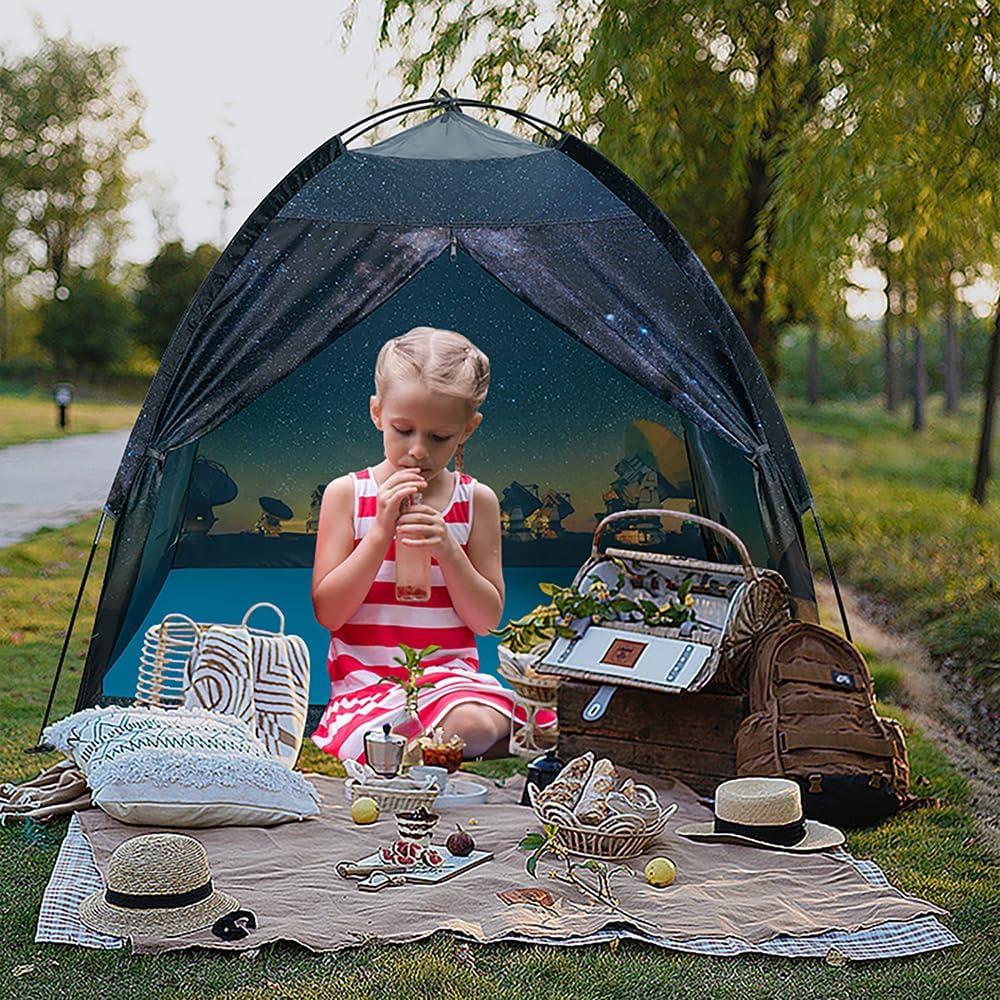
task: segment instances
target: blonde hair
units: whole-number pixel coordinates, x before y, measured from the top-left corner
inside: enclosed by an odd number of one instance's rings
[[[465,400],[473,414],[481,406],[488,392],[490,377],[490,363],[488,357],[463,335],[454,331],[430,327],[415,327],[404,334],[389,340],[380,348],[375,367],[376,396],[381,400],[392,383],[417,379],[429,390]],[[456,470],[463,471],[464,446],[462,442],[455,453]]]

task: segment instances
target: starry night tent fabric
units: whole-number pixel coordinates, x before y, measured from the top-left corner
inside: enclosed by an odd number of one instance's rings
[[[350,147],[342,132],[302,161],[248,218],[194,298],[165,352],[125,451],[105,509],[116,525],[77,706],[131,693],[142,630],[171,610],[221,622],[248,599],[277,602],[314,651],[313,702],[324,702],[325,636],[312,619],[308,585],[317,507],[325,482],[378,456],[380,444],[366,413],[375,355],[384,340],[415,325],[445,326],[465,332],[491,356],[493,380],[482,426],[467,447],[468,469],[502,496],[507,615],[521,614],[539,602],[538,580],[568,581],[587,554],[594,525],[611,510],[666,505],[722,519],[744,537],[756,561],[783,572],[804,615],[814,600],[800,517],[812,504],[809,488],[773,394],[734,316],[690,247],[640,189],[595,150],[569,134],[524,140],[473,118],[453,102],[444,111],[375,145]],[[693,529],[674,532],[632,524],[629,541],[695,556],[726,557],[718,542]],[[266,523],[268,508],[293,515]]]

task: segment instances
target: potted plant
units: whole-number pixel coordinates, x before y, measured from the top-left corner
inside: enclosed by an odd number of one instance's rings
[[[407,748],[404,752],[403,765],[411,764],[415,756],[413,747],[417,747],[416,762],[419,762],[419,746],[416,741],[424,734],[424,728],[418,716],[418,697],[420,688],[432,682],[424,677],[425,667],[422,661],[443,647],[436,645],[429,645],[418,651],[400,642],[399,648],[403,655],[394,657],[394,661],[402,666],[406,672],[404,678],[393,675],[382,678],[381,683],[395,683],[403,689],[405,697],[405,705],[392,729],[393,733],[404,737],[407,741]]]

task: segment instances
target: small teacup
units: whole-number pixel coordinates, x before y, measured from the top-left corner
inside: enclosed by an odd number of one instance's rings
[[[422,783],[424,783],[429,777],[439,793],[444,791],[448,775],[447,768],[428,765],[418,765],[410,768],[407,775]]]

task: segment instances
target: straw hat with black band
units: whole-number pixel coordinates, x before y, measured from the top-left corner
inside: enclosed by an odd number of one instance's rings
[[[845,838],[842,832],[833,827],[804,818],[799,785],[789,779],[761,777],[745,777],[722,782],[715,791],[714,821],[688,824],[676,829],[677,834],[694,839],[736,842],[786,851],[803,852],[823,850],[843,844]]]
[[[256,927],[256,919],[250,911],[241,910],[235,898],[214,888],[205,849],[196,839],[182,834],[158,833],[134,837],[122,843],[112,854],[109,861],[107,888],[91,895],[80,904],[80,918],[85,925],[100,932],[125,937],[173,937],[212,927],[214,934],[224,940],[239,940]]]

